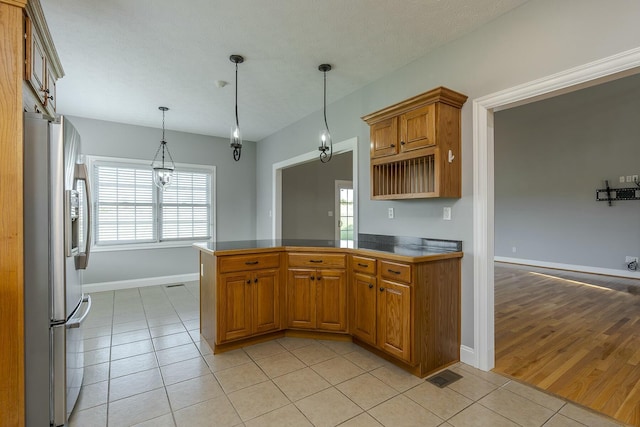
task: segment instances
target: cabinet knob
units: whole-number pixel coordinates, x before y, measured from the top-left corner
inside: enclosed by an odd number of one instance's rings
[[[379,289],[381,293],[382,292],[384,291],[384,287],[380,287]]]
[[[249,278],[247,281],[247,284],[251,284],[251,280]]]
[[[258,279],[256,277],[254,280],[254,283],[258,283]]]
[[[401,145],[405,145],[405,142],[403,141],[400,142]]]
[[[310,280],[315,280],[315,278],[316,277],[312,276],[311,275]]]
[[[322,278],[323,277],[319,276],[318,275],[317,280],[321,280]]]
[[[371,289],[373,288],[373,284],[369,284],[368,286],[370,290]]]
[[[391,149],[392,148],[395,148],[397,146],[394,144],[390,144]]]

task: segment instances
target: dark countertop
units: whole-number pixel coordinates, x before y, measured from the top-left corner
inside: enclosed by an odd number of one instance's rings
[[[342,245],[340,240],[284,239],[278,240],[272,239],[217,242],[210,241],[193,244],[195,248],[217,255],[231,255],[237,251],[247,251],[255,249],[264,250],[286,248],[290,250],[302,248],[335,249],[365,251],[410,258],[417,258],[430,257],[447,254],[462,256],[462,241],[447,240],[360,234],[358,239],[349,247]]]

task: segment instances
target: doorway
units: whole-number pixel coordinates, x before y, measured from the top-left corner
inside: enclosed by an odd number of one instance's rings
[[[280,239],[287,237],[283,233],[283,174],[285,169],[318,161],[318,151],[312,151],[307,153],[273,164],[272,169],[272,190],[273,188],[272,210],[271,214],[272,220],[272,239]],[[353,230],[354,236],[357,236],[358,224],[357,225],[358,211],[358,139],[355,137],[344,141],[334,144],[333,149],[334,156],[350,152],[351,156],[351,177],[353,189]],[[330,232],[325,239],[334,240],[334,231],[333,218],[331,218]],[[331,194],[334,190],[333,185],[334,180],[330,180]],[[331,207],[328,209],[333,209],[333,195],[331,197]],[[325,218],[329,217],[327,210],[323,214]],[[310,227],[305,231],[313,231]],[[314,190],[308,190],[312,195]],[[325,164],[323,166],[329,166]]]
[[[640,72],[640,47],[577,67],[531,82],[473,100],[473,216],[474,288],[474,349],[463,348],[461,354],[462,361],[486,371],[491,370],[495,364],[494,269],[494,144],[493,112],[562,94]]]
[[[336,180],[335,185],[335,241],[340,243],[340,247],[347,248],[353,248],[355,239],[354,234],[354,225],[355,221],[354,212],[354,206],[353,185],[352,181]]]

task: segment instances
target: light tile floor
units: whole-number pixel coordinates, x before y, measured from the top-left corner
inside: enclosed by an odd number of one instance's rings
[[[490,427],[509,426],[614,426],[619,424],[567,402],[491,372],[484,372],[461,363],[449,368],[464,377],[442,389],[404,371],[351,343],[305,339],[285,338],[251,346],[214,356],[199,334],[198,282],[181,286],[158,286],[92,294],[93,306],[85,325],[85,371],[84,386],[70,421],[71,426],[91,427],[152,426],[257,426],[419,426]]]

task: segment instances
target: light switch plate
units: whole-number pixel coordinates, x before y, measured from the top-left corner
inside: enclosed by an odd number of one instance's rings
[[[388,208],[388,217],[389,219],[393,219],[394,217],[394,208]]]
[[[443,210],[443,220],[451,220],[451,207],[444,207]]]

